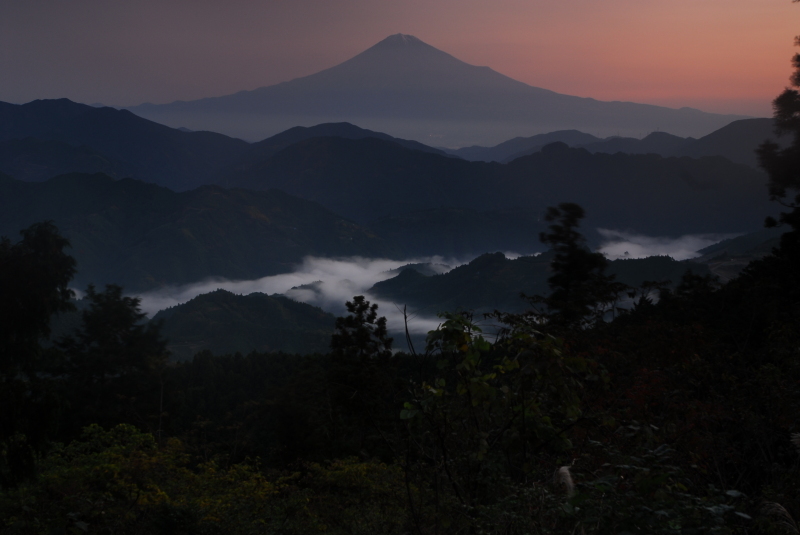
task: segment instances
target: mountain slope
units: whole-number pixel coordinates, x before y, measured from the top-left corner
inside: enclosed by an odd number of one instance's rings
[[[382,217],[402,214],[418,209],[443,206],[470,207],[475,205],[474,193],[499,165],[480,162],[474,163],[441,155],[426,153],[401,147],[395,143],[374,138],[351,139],[329,137],[310,139],[293,144],[265,161],[244,169],[234,171],[220,180],[222,184],[253,190],[275,188],[322,204],[333,211],[363,223]]]
[[[774,124],[772,119],[748,119],[733,122],[703,137],[676,149],[672,154],[678,156],[700,157],[704,156],[717,155],[725,157],[734,162],[746,164],[756,168],[758,164],[755,149],[768,138],[783,144],[789,143],[789,136],[776,137],[774,130]]]
[[[740,117],[711,114],[688,108],[676,109],[624,102],[606,102],[560,94],[516,81],[489,68],[470,65],[409,35],[398,34],[389,37],[343,63],[311,75],[275,85],[225,96],[160,105],[144,104],[130,109],[139,115],[170,125],[210,129],[249,139],[259,139],[292,126],[345,121],[356,122],[368,128],[438,146],[463,146],[496,143],[515,136],[564,129],[626,134],[662,129],[680,135],[703,135]]]
[[[447,150],[448,153],[470,161],[503,162],[510,161],[518,157],[536,152],[549,143],[558,142],[563,142],[570,146],[579,146],[600,141],[601,138],[575,130],[566,130],[526,137],[518,137],[504,142],[492,147],[474,146]]]
[[[585,144],[579,146],[593,152],[599,152],[613,154],[619,152],[630,154],[658,154],[664,156],[669,156],[679,154],[682,148],[696,141],[694,138],[684,138],[664,132],[653,132],[641,139],[620,137],[612,138],[597,142]],[[718,154],[703,154],[703,156],[720,155]]]
[[[495,310],[510,311],[520,311],[531,307],[520,295],[547,295],[549,291],[547,280],[552,273],[550,266],[554,253],[549,251],[536,256],[524,256],[512,260],[499,253],[484,254],[470,262],[441,275],[426,276],[410,269],[405,270],[395,277],[375,284],[368,293],[401,306],[407,305],[415,311],[430,315],[444,311],[469,310],[478,314]],[[710,273],[707,266],[689,261],[680,262],[664,256],[642,259],[618,260],[609,262],[607,273],[615,276],[617,281],[633,286],[641,285],[645,281],[669,281],[675,285],[689,268],[697,275],[706,275]]]
[[[187,132],[167,127],[139,117],[128,111],[109,108],[97,108],[73,102],[66,99],[54,100],[39,100],[21,105],[16,105],[0,102],[0,141],[29,138],[61,142],[75,147],[88,146],[108,160],[121,162],[129,177],[156,183],[178,190],[186,190],[204,184],[211,183],[213,174],[245,153],[250,143],[212,132]],[[73,172],[89,170],[74,168],[67,171]],[[104,169],[90,169],[95,172]]]
[[[210,293],[200,295],[185,303],[160,311],[153,317],[154,321],[164,320],[162,333],[168,340],[168,348],[172,353],[171,360],[187,360],[200,351],[207,350],[217,355],[239,352],[246,354],[253,351],[266,352],[278,351],[305,354],[328,351],[335,321],[334,316],[308,304],[297,302],[280,295],[269,296],[262,293],[239,295],[221,289]]]
[[[8,139],[0,141],[0,171],[24,181],[43,181],[57,175],[75,172],[86,173],[101,172],[115,178],[123,178],[134,174],[133,168],[123,162],[106,156],[87,146],[76,146],[57,140],[43,140],[30,137],[22,139]]]
[[[265,162],[226,177],[226,184],[249,189],[276,188],[319,203],[362,224],[403,216],[415,211],[458,208],[481,212],[509,209],[527,210],[537,221],[547,207],[566,201],[578,202],[588,211],[587,226],[630,230],[652,235],[673,235],[704,232],[746,232],[761,225],[765,216],[774,211],[769,205],[764,174],[745,166],[734,164],[723,158],[664,158],[658,155],[592,154],[583,149],[570,149],[564,144],[550,144],[538,153],[515,160],[508,164],[472,162],[409,150],[379,139],[314,138],[293,145],[279,152]],[[392,224],[384,227],[394,234],[402,233],[403,222],[396,218]]]
[[[216,181],[226,186],[229,182],[229,177],[265,164],[267,160],[282,150],[296,143],[319,137],[332,137],[353,140],[371,138],[387,141],[408,149],[435,154],[444,155],[444,151],[430,147],[419,142],[395,138],[386,134],[369,130],[347,123],[325,123],[310,127],[294,127],[259,142],[253,143],[247,151],[232,164],[219,172]]]
[[[78,273],[73,283],[80,288],[87,284],[119,283],[131,291],[140,291],[170,284],[190,283],[210,277],[250,279],[288,271],[306,255],[329,256],[390,256],[394,251],[374,235],[314,203],[277,191],[226,190],[215,186],[207,186],[181,193],[131,179],[115,180],[100,174],[91,175],[71,174],[38,183],[23,182],[0,176],[0,234],[16,240],[19,231],[37,221],[52,220],[73,245],[70,252],[78,262]]]

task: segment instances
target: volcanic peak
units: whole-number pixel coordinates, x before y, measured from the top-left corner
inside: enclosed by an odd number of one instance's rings
[[[417,46],[421,45],[425,46],[429,46],[417,37],[410,35],[400,33],[391,35],[371,47],[374,49],[383,49],[403,47]]]

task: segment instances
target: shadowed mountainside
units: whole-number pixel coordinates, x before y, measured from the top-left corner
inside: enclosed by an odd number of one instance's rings
[[[58,140],[43,140],[30,137],[22,139],[9,139],[0,141],[0,172],[28,181],[43,181],[58,175],[76,172],[83,173],[101,172],[115,178],[123,178],[134,174],[132,167],[122,162],[106,156],[87,146],[75,146]]]
[[[368,227],[385,239],[396,245],[409,256],[430,256],[439,255],[447,257],[466,258],[489,251],[497,250],[522,254],[541,252],[545,248],[539,240],[539,233],[546,229],[546,223],[540,220],[540,214],[525,208],[486,210],[459,208],[431,208],[394,216],[387,216],[371,222]],[[587,235],[592,243],[597,242],[596,232],[589,231]]]
[[[664,132],[653,132],[641,139],[630,137],[613,137],[602,139],[577,131],[554,132],[525,138],[521,137],[513,139],[492,147],[474,146],[456,150],[446,149],[448,153],[472,161],[492,161],[507,163],[517,158],[538,152],[549,142],[561,141],[574,148],[585,148],[591,152],[641,154],[658,154],[665,157],[676,156],[689,156],[695,158],[710,156],[722,156],[733,162],[745,164],[754,168],[758,167],[755,151],[759,145],[769,138],[785,145],[788,141],[788,136],[775,136],[773,119],[745,119],[733,122],[698,139],[680,137]]]
[[[211,132],[198,132],[171,128],[143,119],[128,112],[107,108],[97,108],[61,99],[34,101],[24,105],[14,105],[0,102],[0,171],[25,181],[42,181],[57,175],[75,172],[88,173],[101,172],[116,178],[133,178],[162,185],[176,191],[182,191],[213,183],[225,169],[247,167],[263,161],[292,144],[315,137],[330,136],[352,139],[372,137],[395,143],[411,149],[438,154],[446,153],[417,142],[394,138],[386,134],[361,128],[348,123],[322,124],[310,128],[296,127],[254,144]]]
[[[226,190],[216,186],[206,186],[179,194],[162,187],[130,179],[116,181],[102,174],[89,175],[71,174],[36,183],[16,181],[8,177],[0,177],[0,234],[16,240],[19,230],[39,221],[52,220],[72,244],[71,253],[78,262],[78,273],[73,281],[79,288],[88,283],[119,283],[130,291],[140,291],[165,285],[193,282],[207,278],[251,279],[288,271],[306,255],[333,256],[391,256],[394,250],[381,240],[357,225],[332,213],[315,203],[293,197],[280,191]]]
[[[549,251],[536,256],[524,256],[513,260],[507,258],[501,253],[487,253],[466,264],[440,275],[426,276],[412,269],[406,269],[395,277],[375,284],[370,290],[371,294],[399,305],[408,305],[416,313],[431,315],[444,311],[468,310],[478,314],[495,310],[510,311],[521,311],[531,307],[520,295],[547,295],[549,291],[547,280],[552,274],[550,267],[554,252]],[[707,266],[689,261],[680,262],[665,256],[655,256],[644,259],[630,259],[610,261],[606,273],[615,275],[617,281],[633,286],[641,285],[645,281],[669,281],[673,284],[677,283],[689,268],[697,275],[706,275],[710,273]]]
[[[447,155],[444,151],[427,146],[418,142],[395,138],[386,134],[361,128],[349,123],[325,123],[310,127],[294,127],[264,140],[252,144],[248,150],[234,164],[218,173],[217,181],[225,185],[228,176],[247,171],[252,168],[262,165],[269,159],[282,150],[295,144],[317,137],[332,137],[355,140],[359,139],[372,138],[394,143],[405,148],[418,151],[442,155]]]
[[[562,142],[572,147],[582,146],[591,143],[603,141],[600,138],[577,130],[565,130],[525,137],[516,137],[492,147],[473,146],[456,149],[444,149],[448,153],[470,161],[478,161],[507,163],[518,157],[538,152],[545,145],[555,142]]]
[[[673,154],[680,156],[688,156],[696,158],[713,155],[723,156],[734,162],[746,164],[757,168],[756,148],[767,139],[777,140],[781,144],[785,146],[790,140],[790,135],[785,135],[779,138],[775,135],[773,119],[747,119],[733,122],[715,131],[692,142],[679,147]]]
[[[157,183],[175,190],[185,190],[212,182],[213,173],[243,155],[249,147],[249,143],[220,134],[206,131],[188,132],[175,129],[141,118],[128,111],[109,108],[97,108],[62,99],[54,100],[38,100],[22,105],[17,105],[0,102],[0,141],[30,138],[58,142],[75,147],[89,147],[111,162],[120,162],[122,167],[112,167],[116,176],[122,173],[129,177]],[[106,170],[103,164],[91,169],[75,167],[67,169],[62,166],[53,166],[47,179],[61,171],[77,172],[84,171],[102,172]]]
[[[185,303],[162,310],[153,317],[154,321],[164,320],[162,332],[169,341],[168,348],[172,352],[171,360],[188,360],[198,352],[208,350],[215,354],[249,353],[253,351],[309,354],[328,351],[336,317],[316,307],[295,301],[283,296],[258,293],[239,295],[220,289],[213,292],[200,295]]]
[[[723,158],[664,158],[658,155],[592,154],[583,149],[570,149],[564,144],[550,144],[537,153],[506,164],[471,162],[411,150],[377,139],[314,138],[292,145],[261,164],[228,175],[223,183],[248,189],[276,188],[317,202],[360,223],[399,217],[414,211],[459,208],[482,212],[503,209],[521,209],[535,215],[537,220],[547,207],[567,199],[584,206],[588,215],[586,226],[634,230],[640,233],[663,236],[707,232],[745,232],[761,226],[764,217],[771,213],[764,174],[746,166],[735,164]]]

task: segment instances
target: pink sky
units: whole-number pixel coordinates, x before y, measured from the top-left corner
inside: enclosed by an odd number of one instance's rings
[[[157,0],[0,0],[0,101],[20,103],[39,98],[65,97],[81,102],[120,105],[195,99],[278,83],[338,64],[393,33],[408,33],[471,64],[484,65],[520,81],[562,93],[606,100],[626,100],[678,107],[689,106],[711,111],[766,116],[771,114],[770,101],[787,85],[794,34],[800,33],[800,7],[789,0],[421,0],[263,0],[259,1]]]

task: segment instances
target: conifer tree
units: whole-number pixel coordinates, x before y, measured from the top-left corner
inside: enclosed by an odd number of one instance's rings
[[[775,141],[767,141],[760,146],[757,151],[760,165],[765,169],[769,178],[768,188],[771,199],[779,202],[790,210],[781,214],[777,220],[771,217],[767,219],[766,226],[771,227],[781,224],[787,224],[793,229],[782,237],[782,247],[796,249],[800,240],[800,62],[800,53],[793,55],[792,62],[794,71],[790,77],[790,85],[773,102],[775,130],[776,135],[791,134],[791,143],[783,149]],[[795,46],[800,46],[800,35],[795,40]]]
[[[547,280],[552,293],[547,297],[538,299],[547,307],[550,323],[568,327],[574,327],[591,320],[601,306],[613,301],[615,295],[624,289],[624,285],[614,282],[614,277],[605,274],[607,260],[601,253],[593,252],[587,248],[584,237],[577,229],[585,214],[583,208],[573,203],[562,203],[555,207],[549,207],[545,216],[546,221],[551,222],[548,232],[541,233],[540,240],[551,247],[555,254],[551,267],[554,274]]]

